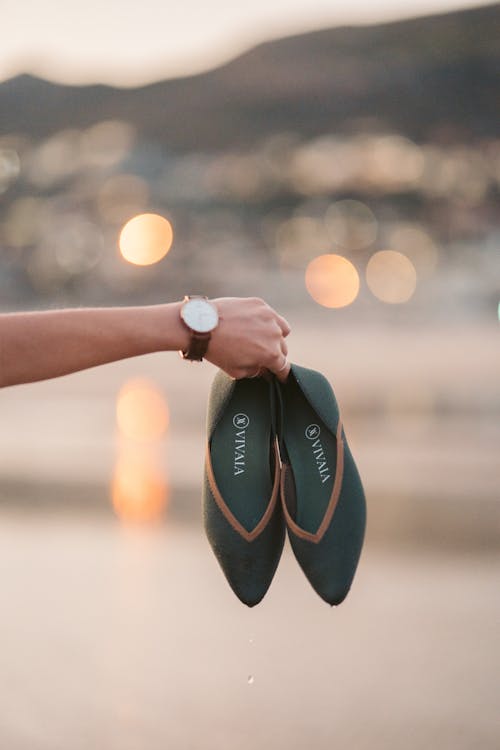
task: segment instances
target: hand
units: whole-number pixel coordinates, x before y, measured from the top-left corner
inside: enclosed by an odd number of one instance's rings
[[[256,376],[261,370],[270,370],[282,381],[286,381],[290,368],[287,358],[288,350],[285,339],[290,332],[290,327],[286,320],[260,298],[219,298],[210,301],[217,307],[219,315],[219,324],[212,334],[205,358],[226,372],[232,377],[237,379]]]

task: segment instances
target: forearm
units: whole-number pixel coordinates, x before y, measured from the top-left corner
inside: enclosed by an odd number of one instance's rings
[[[0,386],[31,382],[59,376],[102,364],[155,351],[181,349],[187,345],[190,336],[179,319],[180,302],[162,305],[121,308],[76,309],[5,314],[0,315]]]

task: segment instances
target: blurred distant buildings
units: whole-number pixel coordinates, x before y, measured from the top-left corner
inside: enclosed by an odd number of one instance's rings
[[[50,86],[47,109],[53,113],[58,89],[62,100],[71,93],[71,124],[66,110],[59,108],[61,124],[40,135],[27,120],[12,131],[0,124],[0,303],[4,309],[82,304],[124,304],[177,298],[186,291],[203,291],[209,294],[271,294],[274,303],[310,304],[304,285],[305,268],[319,255],[336,253],[348,258],[363,279],[373,253],[387,250],[404,255],[415,269],[418,292],[406,306],[405,315],[497,315],[500,264],[499,243],[500,141],[491,122],[493,102],[465,124],[460,109],[435,101],[437,80],[444,97],[443,65],[474,72],[488,89],[493,50],[486,45],[471,51],[457,30],[496,11],[487,9],[387,26],[357,31],[358,63],[349,62],[340,78],[361,116],[326,125],[323,117],[313,134],[307,105],[296,113],[285,121],[269,116],[267,130],[264,116],[270,100],[245,87],[236,95],[239,111],[246,96],[246,118],[240,144],[232,131],[227,144],[193,139],[190,146],[141,125],[136,116],[99,118],[104,101],[113,102],[113,90],[100,87],[94,113],[80,104],[88,100],[90,87],[69,89],[29,79],[33,96]],[[410,68],[420,69],[427,50],[414,44],[408,51],[406,88],[420,99],[414,118],[436,105],[440,115],[426,134],[386,115],[391,109],[406,110],[409,98],[394,103],[387,88],[404,76],[396,61],[386,60],[386,100],[379,111],[364,83],[374,74],[368,60],[375,39],[380,49],[382,28],[393,47],[396,42],[395,28],[412,29],[421,43],[427,22],[428,33],[448,18],[450,57],[434,51],[427,61],[437,66],[435,80],[429,67],[427,95],[422,77],[412,84]],[[146,268],[128,264],[118,252],[118,235],[127,220],[142,212],[158,213],[170,220],[174,231],[173,248],[162,262]],[[296,49],[301,37],[264,46],[262,54],[251,53],[207,76],[227,83],[232,65],[240,75],[245,59],[253,81],[262,79],[260,62],[268,60],[270,72],[289,48]],[[316,90],[316,106],[328,109],[335,98],[328,90],[328,77],[338,85],[339,69],[322,69],[323,92]],[[307,62],[325,66],[325,32],[321,32]],[[357,305],[384,298],[369,279],[361,287]],[[171,102],[156,85],[132,93],[156,91],[156,110],[163,103],[166,121],[172,118]],[[200,118],[193,122],[193,101],[189,98],[186,111],[177,113],[177,128],[189,113],[185,128],[204,128]],[[208,133],[224,113],[215,103],[205,121]],[[19,111],[26,111],[26,76],[19,81]],[[176,88],[176,101],[182,101],[183,80],[163,84]],[[346,47],[353,51],[355,30],[346,30]],[[11,99],[15,104],[15,81],[4,84]],[[281,107],[286,111],[291,102],[285,85]],[[255,139],[247,137],[252,117],[255,121]],[[472,90],[474,79],[463,80],[464,91]],[[192,87],[199,76],[185,81],[186,92]],[[299,95],[305,85],[301,77],[295,88]],[[385,314],[378,303],[371,312]],[[361,83],[355,86],[354,68]],[[153,121],[160,116],[150,108]]]
[[[339,253],[349,258],[361,274],[374,251],[392,249],[410,257],[422,282],[444,274],[468,305],[494,303],[499,227],[495,210],[500,184],[500,140],[484,139],[472,145],[418,144],[396,133],[340,137],[332,133],[305,141],[292,134],[273,135],[249,149],[204,153],[170,154],[157,144],[138,140],[130,124],[109,120],[85,130],[63,130],[37,143],[14,133],[0,139],[1,219],[0,289],[3,306],[62,304],[106,304],[137,300],[160,300],[194,288],[214,294],[230,292],[246,270],[285,279],[304,274],[307,264],[318,254]],[[150,269],[128,265],[118,253],[118,236],[125,221],[145,210],[169,217],[174,229],[174,247],[165,260]],[[247,294],[261,293],[259,278],[249,275]]]

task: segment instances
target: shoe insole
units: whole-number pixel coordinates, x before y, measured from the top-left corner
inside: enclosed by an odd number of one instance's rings
[[[284,412],[283,421],[283,438],[293,471],[296,493],[296,510],[294,519],[299,526],[310,533],[315,533],[321,524],[332,493],[336,469],[337,439],[326,426],[306,399],[294,378],[290,377],[282,391]]]
[[[269,503],[272,491],[273,480],[270,457],[271,441],[271,408],[268,382],[258,378],[238,380],[232,395],[214,431],[211,442],[211,456],[215,480],[224,500],[231,511],[247,531],[251,531],[261,519]]]

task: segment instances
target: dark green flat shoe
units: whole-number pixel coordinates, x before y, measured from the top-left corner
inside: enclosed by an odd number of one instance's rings
[[[207,446],[203,495],[204,524],[207,536],[219,563],[233,591],[243,603],[252,606],[260,602],[269,588],[282,552],[285,535],[285,525],[279,495],[280,467],[275,425],[275,391],[272,381],[261,378],[234,380],[220,370],[213,381],[209,399],[207,423]]]
[[[366,519],[366,505],[362,484],[353,458],[347,443],[334,393],[326,378],[318,372],[292,364],[287,382],[277,386],[280,401],[281,425],[279,433],[281,458],[283,463],[281,482],[281,495],[288,534],[295,557],[316,592],[331,605],[340,604],[349,591],[355,574],[363,543]]]

